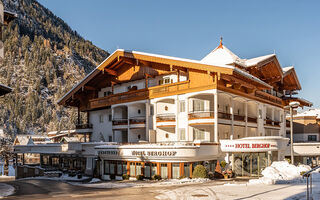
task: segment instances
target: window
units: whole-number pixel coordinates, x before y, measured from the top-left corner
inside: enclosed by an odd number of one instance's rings
[[[104,92],[104,97],[108,96],[107,95],[107,92]]]
[[[167,179],[168,177],[168,175],[167,164],[161,164],[161,178],[163,179]]]
[[[138,114],[141,114],[141,110],[139,108],[138,110]]]
[[[185,129],[179,129],[179,139],[182,140],[186,140],[185,131]]]
[[[165,77],[167,78],[164,78],[160,80],[159,81],[159,85],[169,84],[173,82],[174,81],[169,78],[169,77]]]
[[[108,140],[109,138],[109,142],[112,142],[112,136],[109,136]]]
[[[108,120],[111,121],[112,121],[112,115],[110,113],[108,116]]]
[[[262,111],[263,110],[259,109],[259,119],[262,119]]]
[[[152,105],[150,105],[150,114],[151,116],[154,115],[154,106]]]
[[[177,163],[173,164],[172,165],[172,178],[174,179],[178,179],[180,176],[180,164],[179,163],[175,164]]]
[[[317,141],[317,135],[308,135],[308,141]]]
[[[110,173],[109,162],[108,161],[104,161],[104,174],[109,174]]]
[[[204,111],[204,106],[205,108],[204,101],[202,100],[197,99],[198,100],[193,100],[193,111]]]
[[[194,140],[204,140],[205,138],[205,131],[203,129],[199,129],[195,128],[193,130],[193,136]]]
[[[180,107],[179,110],[180,108],[179,112],[185,112],[185,101],[183,100],[184,101],[180,101]]]
[[[102,123],[103,123],[104,119],[103,121],[103,115],[100,115],[99,118],[99,122]]]

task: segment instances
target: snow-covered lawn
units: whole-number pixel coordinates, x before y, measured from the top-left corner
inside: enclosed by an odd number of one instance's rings
[[[14,193],[14,189],[15,190],[13,186],[3,183],[0,183],[0,198],[2,198],[10,195]]]
[[[62,176],[58,177],[42,176],[34,177],[22,178],[26,180],[35,179],[43,179],[48,180],[65,181],[82,181],[90,179],[90,177],[84,176],[81,177],[83,178],[78,179],[77,176],[71,177],[67,175],[69,174],[62,174]]]
[[[70,184],[82,186],[86,187],[99,188],[108,188],[108,189],[113,188],[117,188],[138,187],[154,187],[169,186],[187,184],[204,183],[210,181],[209,179],[193,179],[185,178],[183,179],[173,179],[156,181],[150,180],[137,181],[133,180],[123,181],[109,181],[103,182],[99,179],[93,179],[88,183],[70,183]]]
[[[156,198],[161,200],[168,199],[197,199],[201,197],[201,199],[221,199],[225,200],[238,199],[254,199],[275,200],[282,199],[291,200],[306,199],[306,180],[301,177],[300,173],[305,172],[311,169],[310,167],[305,165],[295,166],[290,164],[285,161],[278,162],[274,162],[271,166],[266,168],[262,173],[264,177],[257,179],[253,179],[248,182],[240,183],[219,185],[207,184],[195,185],[177,188],[172,190],[168,189],[156,191],[160,193]],[[313,187],[313,199],[320,199],[320,173],[316,171],[312,173]]]

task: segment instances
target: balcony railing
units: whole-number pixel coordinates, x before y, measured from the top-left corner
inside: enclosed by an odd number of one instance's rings
[[[218,118],[231,120],[231,114],[222,112],[218,112]]]
[[[160,114],[156,116],[156,121],[158,122],[171,121],[175,121],[175,114]]]
[[[188,79],[187,81],[183,81],[175,83],[165,85],[161,85],[152,87],[149,88],[149,95],[153,97],[159,96],[159,95],[171,93],[176,92],[182,90],[184,90],[189,89],[190,85],[190,81]]]
[[[207,118],[214,118],[214,111],[195,111],[193,112],[188,114],[188,118],[191,119]]]
[[[93,127],[93,125],[91,124],[76,124],[76,129],[92,129]]]
[[[257,123],[257,118],[255,117],[247,117],[247,121],[250,123]]]
[[[128,119],[113,119],[112,122],[113,125],[127,125],[128,123]]]
[[[270,119],[266,119],[265,122],[266,125],[273,125],[273,120]]]
[[[256,91],[255,94],[255,96],[260,98],[263,99],[268,100],[277,104],[280,104],[281,106],[282,102],[281,98],[277,97],[262,91]]]
[[[147,99],[148,97],[148,89],[142,89],[140,90],[130,91],[128,92],[111,95],[104,97],[94,99],[90,100],[89,105],[90,105],[90,109],[92,109],[109,106],[116,103],[125,103],[127,102],[140,100]]]
[[[144,117],[139,117],[135,118],[130,118],[129,121],[130,124],[145,124],[146,122],[146,118]]]
[[[245,116],[239,115],[234,115],[234,120],[237,121],[245,121]]]
[[[276,126],[280,126],[280,123],[282,122],[278,121],[273,121],[273,125]]]
[[[265,122],[266,125],[275,126],[280,126],[280,123],[282,122],[269,119],[266,119]]]

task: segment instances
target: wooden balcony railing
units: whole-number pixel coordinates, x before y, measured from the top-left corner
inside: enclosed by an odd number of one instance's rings
[[[273,125],[273,120],[270,119],[266,119],[265,122],[266,125]]]
[[[190,82],[188,79],[187,81],[183,81],[175,83],[165,85],[161,85],[148,88],[149,89],[149,93],[150,97],[156,97],[160,95],[172,93],[182,90],[185,90],[190,88]]]
[[[128,92],[116,94],[104,97],[93,99],[89,101],[90,109],[92,109],[104,107],[109,106],[116,103],[124,103],[132,101],[136,101],[146,99],[148,98],[148,89],[143,89],[139,90],[131,91]]]
[[[130,124],[145,124],[146,122],[146,118],[144,117],[141,117],[137,118],[130,118],[129,121]]]
[[[105,97],[97,98],[89,100],[89,106],[87,109],[91,110],[93,109],[105,107],[115,104],[124,103],[134,101],[142,100],[150,98],[154,98],[156,97],[174,93],[180,91],[184,90],[189,89],[190,85],[190,81],[188,80],[189,81],[184,81],[165,85],[161,85],[143,89],[135,90],[127,92],[111,95]]]
[[[278,104],[282,105],[282,101],[281,98],[277,97],[262,91],[255,91],[255,96],[263,99],[268,100],[277,104]]]
[[[218,118],[231,120],[231,114],[222,112],[218,112]]]
[[[234,115],[234,120],[237,121],[245,121],[245,116],[239,115]]]
[[[76,129],[92,129],[93,127],[93,125],[91,124],[76,124]]]
[[[196,111],[188,114],[188,119],[192,119],[207,118],[214,118],[214,112],[212,111]]]
[[[162,115],[157,115],[156,117],[156,121],[159,122],[174,121],[175,121],[175,114],[160,114]]]
[[[128,119],[113,119],[112,122],[113,125],[128,125]]]
[[[255,117],[247,117],[247,121],[250,123],[257,123],[257,118]]]

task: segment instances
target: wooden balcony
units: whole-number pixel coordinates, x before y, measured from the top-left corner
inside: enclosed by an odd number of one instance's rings
[[[113,118],[112,123],[114,126],[121,125],[128,125],[128,119],[114,119]]]
[[[268,100],[272,102],[277,104],[282,105],[282,101],[281,98],[277,97],[262,91],[255,91],[255,96],[265,100]]]
[[[239,115],[234,115],[234,120],[237,121],[245,121],[245,116]]]
[[[105,97],[97,98],[89,100],[89,106],[84,109],[89,110],[91,110],[99,108],[103,108],[115,104],[125,103],[135,101],[143,100],[151,98],[155,98],[172,94],[178,94],[181,90],[181,93],[186,90],[189,89],[190,85],[190,81],[183,81],[181,82],[173,83],[171,84],[161,85],[143,89],[130,91],[122,93],[111,95]]]
[[[257,123],[257,118],[255,117],[247,117],[247,121],[250,123]]]
[[[156,116],[156,121],[159,122],[171,122],[176,120],[175,118],[175,114],[171,114],[172,113],[168,114],[160,114]]]
[[[189,120],[194,119],[203,119],[210,118],[214,118],[214,111],[195,111],[197,112],[193,112],[188,114],[188,118]]]
[[[273,120],[269,119],[266,119],[265,121],[265,125],[273,126],[280,127],[280,123],[282,122]]]
[[[177,94],[177,92],[189,89],[190,87],[190,81],[188,80],[186,81],[185,81],[169,84],[156,86],[148,88],[149,90],[150,99],[151,98],[155,98],[160,97],[164,95],[167,96],[171,94]]]
[[[145,124],[146,122],[146,118],[144,117],[141,117],[137,118],[130,118],[129,121],[130,124]]]
[[[93,109],[105,107],[110,106],[114,104],[124,103],[134,101],[143,100],[148,98],[149,93],[148,89],[142,89],[140,90],[130,91],[128,92],[116,94],[104,97],[89,100],[89,109]]]
[[[76,129],[92,129],[93,127],[93,125],[91,124],[76,124]]]
[[[223,119],[231,120],[231,114],[222,112],[218,112],[218,118]]]

